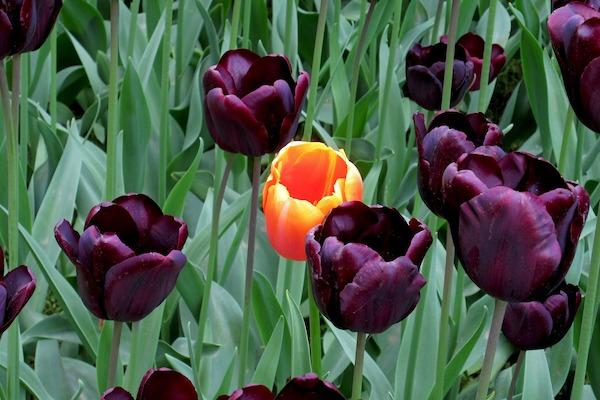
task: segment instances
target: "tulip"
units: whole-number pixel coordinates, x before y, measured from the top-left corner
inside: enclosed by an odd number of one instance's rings
[[[553,0],[552,3],[552,11],[553,11],[570,3],[574,3],[576,1],[582,3],[583,3],[596,9],[596,10],[600,10],[600,0]]]
[[[165,368],[151,369],[144,376],[141,381],[136,400],[197,400],[198,396],[194,386],[187,377],[178,372]],[[133,396],[122,388],[116,387],[107,390],[99,400],[133,400]]]
[[[276,397],[267,387],[260,385],[251,385],[237,390],[229,396],[225,395],[219,397],[218,400],[325,400],[345,400],[345,398],[333,384],[327,381],[320,380],[316,374],[309,373],[302,376],[296,377],[290,380]]]
[[[302,72],[295,83],[292,77],[289,59],[280,55],[270,55],[262,57],[245,48],[225,52],[218,64],[209,69],[204,76],[205,106],[205,116],[209,131],[216,143],[226,151],[252,156],[259,156],[277,151],[291,141],[296,132],[301,110],[309,84],[309,74]]]
[[[411,219],[408,224],[396,209],[379,206],[369,206],[357,201],[345,203],[331,211],[323,224],[312,229],[307,235],[306,245],[314,298],[323,315],[339,328],[364,333],[380,333],[408,316],[418,303],[421,289],[426,282],[418,268],[432,242],[431,234],[427,227],[416,219]]]
[[[521,350],[543,349],[555,345],[566,335],[574,320],[581,301],[581,293],[577,286],[567,284],[563,282],[560,287],[540,301],[535,301],[520,303],[510,303],[507,308],[502,327],[503,333],[512,344]]]
[[[500,127],[486,119],[483,113],[466,114],[453,110],[438,113],[426,128],[424,115],[418,112],[413,116],[419,157],[418,170],[418,187],[422,198],[427,206],[435,213],[440,216],[444,215],[442,189],[442,176],[447,166],[458,159],[463,153],[467,153],[482,145],[499,145],[502,139],[502,132]]]
[[[140,194],[130,194],[95,206],[88,215],[81,236],[75,231],[70,223],[64,220],[58,223],[55,229],[55,236],[59,245],[76,267],[77,279],[80,296],[88,309],[99,318],[124,322],[132,322],[141,320],[151,312],[167,297],[174,287],[178,276],[187,261],[181,250],[188,235],[187,226],[180,218],[164,215],[159,206],[147,196]]]
[[[36,286],[36,278],[30,269],[25,266],[20,266],[4,274],[5,265],[4,264],[4,253],[0,247],[0,334],[7,330],[27,303],[33,294]]]
[[[600,133],[600,93],[597,89],[597,84],[600,80],[600,12],[591,7],[579,2],[573,2],[553,11],[548,20],[548,27],[552,44],[561,69],[566,90],[573,109],[580,120],[589,128]]]
[[[483,147],[461,157],[447,168],[443,177],[443,192],[458,256],[465,270],[474,283],[486,292],[498,299],[510,302],[524,302],[540,298],[557,287],[563,280],[572,262],[576,248],[589,208],[589,197],[585,189],[574,182],[565,181],[554,166],[541,158],[525,153],[516,152],[504,154],[499,148]]]
[[[475,80],[470,89],[472,91],[477,91],[480,87],[480,82],[484,53],[485,42],[479,35],[471,33],[467,33],[458,40],[457,44],[463,46],[467,53],[468,59],[474,64]],[[506,57],[504,53],[504,49],[499,44],[493,44],[492,47],[491,59],[489,73],[489,81],[490,83],[498,76],[506,61]]]
[[[428,110],[441,110],[447,45],[444,41],[431,46],[423,46],[416,44],[409,50],[406,61],[406,89],[409,97],[420,106]],[[463,45],[457,44],[455,53],[450,106],[454,106],[460,102],[475,80],[474,65]]]
[[[336,151],[321,143],[313,142],[292,142],[281,150],[272,163],[270,174],[263,189],[263,209],[265,214],[267,235],[271,244],[278,253],[284,257],[299,261],[306,260],[304,241],[308,230],[321,223],[331,210],[346,201],[362,199],[363,184],[359,171],[348,159],[343,150]]]
[[[0,2],[0,60],[8,56],[36,50],[44,43],[52,30],[58,15],[62,7],[62,0],[5,0]]]

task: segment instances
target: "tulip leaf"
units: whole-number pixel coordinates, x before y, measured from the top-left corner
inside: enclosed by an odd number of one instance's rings
[[[306,327],[302,315],[298,306],[291,297],[289,292],[287,291],[286,296],[288,308],[288,322],[291,334],[291,376],[297,376],[308,372],[311,370],[309,357],[310,351]]]
[[[55,399],[66,399],[70,397],[65,371],[62,362],[61,355],[59,349],[58,342],[53,340],[42,340],[37,343],[35,355],[35,371],[46,389]]]
[[[64,26],[70,34],[77,38],[78,42],[80,42],[93,59],[98,51],[105,51],[108,45],[106,31],[103,18],[99,12],[92,4],[85,0],[70,0],[65,2],[61,11],[60,18]]]
[[[526,352],[524,367],[525,368],[524,383],[522,398],[529,400],[545,400],[554,398],[549,370],[544,350],[535,350]]]
[[[58,400],[53,397],[48,392],[44,384],[40,380],[38,376],[30,366],[21,360],[19,368],[20,372],[19,376],[22,383],[34,397],[36,400]],[[7,363],[7,357],[5,353],[1,353],[0,356],[0,367],[3,373],[6,373]]]
[[[275,378],[279,364],[284,328],[284,318],[281,316],[272,332],[273,332],[258,363],[252,379],[251,381],[256,384],[262,384],[268,387],[272,387],[274,383]]]
[[[98,70],[95,60],[79,42],[76,37],[71,34],[72,33],[67,32],[70,39],[79,57],[91,87],[95,93],[102,93],[105,89],[106,86],[100,76]]]
[[[59,314],[54,314],[43,319],[21,334],[21,338],[23,345],[34,343],[40,339],[51,339],[59,341],[77,344],[81,344],[81,341],[77,335],[72,329],[68,320]]]
[[[280,317],[284,315],[282,307],[276,297],[272,287],[268,279],[261,272],[254,272],[254,288],[252,294],[252,301],[254,313],[258,330],[262,343],[266,345],[268,341],[272,340],[272,333],[276,326]]]
[[[181,178],[175,185],[169,194],[165,202],[163,209],[166,214],[180,216],[183,214],[185,204],[185,200],[194,180],[203,152],[204,146],[201,137],[199,140],[197,153],[189,168]]]

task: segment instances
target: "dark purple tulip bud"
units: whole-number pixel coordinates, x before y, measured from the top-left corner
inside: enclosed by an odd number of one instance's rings
[[[309,84],[309,74],[301,72],[298,81],[294,82],[289,61],[285,56],[273,55],[262,57],[245,48],[225,52],[218,64],[209,69],[204,75],[205,107],[205,115],[209,131],[217,144],[226,151],[252,156],[258,156],[275,152],[291,141],[296,132],[301,110]]]
[[[483,60],[485,43],[482,37],[476,34],[471,33],[467,33],[459,39],[457,43],[465,48],[469,60],[474,64],[475,80],[469,91],[477,91],[480,87],[480,82]],[[491,60],[489,74],[489,82],[492,82],[500,72],[506,61],[506,57],[504,53],[504,49],[499,44],[493,44],[492,47]]]
[[[563,283],[560,287],[541,301],[534,301],[522,303],[510,303],[507,308],[502,327],[503,333],[514,346],[522,350],[543,349],[555,345],[566,335],[574,320],[581,301],[581,295],[579,287]]]
[[[418,187],[422,198],[427,206],[435,213],[440,216],[444,216],[442,189],[442,176],[447,166],[458,159],[462,154],[470,152],[482,145],[491,146],[500,144],[503,135],[500,127],[486,119],[484,113],[465,114],[454,109],[436,114],[427,129],[425,122],[425,116],[421,113],[415,113],[413,117],[419,156],[418,173]]]
[[[180,373],[166,368],[150,369],[144,376],[141,381],[136,400],[197,400],[198,396],[193,384],[189,379]],[[115,387],[107,390],[99,400],[133,400],[133,396],[125,390],[119,387]]]
[[[600,0],[552,0],[552,11],[553,11],[570,3],[578,2],[583,3],[598,10],[600,10]]]
[[[421,107],[432,111],[441,109],[443,86],[447,45],[443,41],[431,46],[423,46],[416,44],[409,50],[406,62],[406,89],[409,97]],[[453,69],[453,74],[451,96],[451,108],[460,102],[475,80],[474,66],[463,46],[457,44]]]
[[[167,297],[174,287],[178,276],[186,261],[186,257],[181,251],[188,235],[187,226],[181,219],[163,214],[159,206],[150,198],[141,194],[130,194],[96,206],[88,214],[81,237],[73,228],[71,224],[64,220],[58,223],[55,228],[55,236],[59,245],[76,267],[79,294],[87,308],[99,318],[124,322],[132,322],[141,320],[157,307]]]
[[[4,0],[0,2],[0,59],[12,55],[36,50],[42,45],[49,35],[53,27],[62,6],[62,0]]]
[[[573,109],[580,120],[589,128],[600,133],[600,93],[597,89],[597,84],[600,80],[600,12],[591,7],[579,2],[573,2],[553,11],[548,20],[548,27],[552,44],[561,69],[566,91]]]
[[[448,218],[456,245],[458,255],[467,273],[476,285],[494,297],[508,302],[523,302],[540,298],[557,287],[563,280],[570,267],[589,208],[589,196],[584,188],[573,182],[565,181],[554,166],[545,160],[526,153],[515,152],[505,154],[497,147],[482,147],[462,157],[446,169],[443,178],[443,191]]]
[[[32,271],[27,266],[20,266],[4,274],[4,253],[0,247],[0,334],[7,330],[27,303],[33,294],[36,286],[36,279]]]
[[[379,333],[405,318],[412,312],[419,300],[420,290],[426,282],[418,268],[432,242],[431,234],[427,227],[416,219],[406,222],[396,209],[379,206],[369,206],[357,201],[347,202],[332,210],[322,225],[315,227],[308,233],[306,241],[306,252],[311,271],[313,294],[322,313],[337,327],[358,332]]]
[[[266,387],[262,385],[250,385],[240,389],[235,390],[231,395],[222,395],[217,398],[217,400],[274,400],[275,397],[271,390]]]

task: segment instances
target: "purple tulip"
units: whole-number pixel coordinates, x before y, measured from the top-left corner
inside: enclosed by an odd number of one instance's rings
[[[181,219],[165,215],[157,204],[147,196],[140,194],[130,194],[96,206],[88,214],[81,237],[66,220],[59,222],[55,228],[55,236],[59,245],[76,267],[79,294],[87,308],[99,318],[124,322],[132,322],[141,320],[157,307],[167,297],[174,287],[178,276],[187,261],[181,250],[188,236],[187,226]]]
[[[4,253],[0,247],[0,334],[7,330],[27,303],[33,294],[36,286],[36,279],[32,271],[27,266],[20,266],[4,274],[5,265],[4,264]]]
[[[570,267],[589,208],[589,197],[584,188],[573,182],[565,181],[555,167],[547,161],[529,154],[517,152],[504,154],[498,147],[483,147],[464,155],[446,169],[443,178],[443,192],[448,216],[459,258],[467,273],[476,285],[494,297],[508,302],[523,302],[537,299],[551,291],[561,283]]]
[[[475,80],[469,91],[479,91],[485,43],[482,37],[476,34],[471,33],[467,33],[458,40],[457,44],[463,46],[467,53],[468,59],[473,62],[475,75]],[[502,69],[506,61],[506,57],[504,53],[504,49],[499,44],[493,44],[492,47],[491,60],[489,74],[489,82],[491,82],[495,79]]]
[[[447,166],[458,159],[463,153],[467,153],[482,145],[499,145],[503,135],[500,127],[486,119],[484,113],[465,114],[454,109],[436,114],[427,129],[424,115],[420,113],[415,113],[413,118],[414,122],[419,158],[418,171],[418,187],[422,198],[427,206],[435,213],[440,216],[444,216],[442,189],[442,176]]]
[[[194,386],[187,377],[178,372],[164,368],[158,369],[150,369],[144,376],[141,381],[136,400],[198,400],[198,396]],[[101,397],[100,400],[133,400],[133,396],[122,388],[116,387],[107,390]]]
[[[230,396],[225,395],[218,397],[218,400],[345,400],[345,398],[333,384],[327,381],[320,380],[315,373],[309,373],[302,376],[296,377],[290,380],[276,397],[267,387],[260,385],[250,385],[235,391]]]
[[[53,27],[62,6],[62,0],[4,0],[0,2],[0,59],[16,54],[37,50],[45,41],[49,35]]]
[[[573,2],[555,10],[548,19],[548,27],[552,44],[561,69],[566,91],[573,109],[580,120],[591,129],[600,133],[600,93],[597,89],[597,84],[600,80],[600,12],[591,7],[579,2]]]
[[[502,327],[503,333],[514,346],[522,350],[543,349],[555,345],[566,335],[574,320],[581,301],[581,293],[577,286],[567,284],[563,282],[561,286],[542,300],[522,303],[510,303],[507,308]]]
[[[596,9],[596,10],[600,10],[600,0],[553,0],[552,3],[552,11],[553,11],[570,3],[578,2],[583,3]]]
[[[406,61],[406,89],[408,96],[420,106],[430,111],[441,110],[447,44],[443,41],[431,46],[423,46],[416,44],[409,50]],[[470,59],[467,52],[463,46],[457,44],[453,66],[453,74],[450,106],[454,106],[460,102],[475,80],[474,64]]]
[[[311,272],[313,294],[322,313],[337,327],[358,332],[379,333],[405,318],[412,312],[419,300],[420,290],[426,282],[418,268],[432,242],[431,234],[427,227],[414,218],[408,224],[396,209],[379,206],[369,206],[357,201],[347,202],[332,210],[322,225],[313,228],[307,235],[306,250]]]
[[[225,52],[217,65],[210,68],[204,76],[205,106],[205,115],[209,131],[217,144],[226,151],[252,156],[258,156],[275,152],[291,141],[296,132],[301,110],[309,83],[309,75],[303,71],[296,82],[292,79],[290,62],[285,56],[273,55],[262,57],[245,48]]]

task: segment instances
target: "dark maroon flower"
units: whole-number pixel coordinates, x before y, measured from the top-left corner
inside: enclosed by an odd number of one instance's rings
[[[42,45],[49,35],[53,27],[62,6],[62,0],[4,0],[0,2],[0,60],[10,55],[37,50]]]
[[[462,154],[467,153],[482,145],[499,145],[503,135],[500,127],[486,119],[484,113],[465,114],[454,109],[436,114],[427,129],[424,115],[416,112],[413,117],[419,156],[418,173],[418,187],[422,198],[427,206],[435,213],[440,216],[444,216],[442,189],[442,176],[447,166],[458,159]]]
[[[552,11],[553,11],[558,8],[562,7],[570,3],[578,2],[583,3],[596,9],[596,10],[600,10],[600,0],[552,0]]]
[[[20,266],[4,274],[4,253],[0,247],[0,334],[8,329],[13,322],[32,296],[36,286],[36,279],[32,271],[27,266]]]
[[[600,93],[597,89],[597,84],[600,80],[600,12],[591,7],[579,2],[573,2],[555,10],[548,19],[548,27],[552,44],[562,72],[563,79],[567,93],[574,111],[582,122],[591,129],[600,133]]]
[[[306,94],[309,82],[309,75],[302,71],[296,84],[292,77],[290,64],[286,56],[272,55],[262,57],[245,48],[225,52],[218,64],[209,69],[204,76],[205,106],[205,115],[208,128],[215,142],[226,151],[252,156],[257,156],[275,152],[291,141],[296,131],[301,110]]]
[[[185,264],[186,258],[181,250],[188,236],[187,226],[181,219],[163,214],[159,206],[150,198],[141,194],[130,194],[96,206],[88,214],[81,237],[66,220],[59,222],[55,228],[55,235],[57,242],[76,267],[79,293],[84,303],[91,312],[99,318],[124,322],[140,321],[159,305],[169,294],[175,285],[179,273]]]
[[[511,302],[523,302],[540,298],[558,286],[563,280],[570,267],[589,208],[589,197],[585,189],[574,182],[565,181],[554,166],[541,158],[525,153],[516,152],[504,154],[498,147],[483,147],[464,155],[446,169],[443,178],[443,191],[448,218],[456,245],[458,255],[468,275],[479,287],[494,297]]]
[[[178,372],[164,368],[158,369],[150,369],[144,376],[141,381],[136,400],[198,400],[198,396],[194,386],[187,377]],[[109,389],[101,396],[100,400],[133,400],[133,396],[129,392],[119,387]]]
[[[333,384],[327,381],[323,381],[314,373],[307,374],[291,379],[276,397],[269,389],[261,385],[251,385],[237,390],[229,396],[225,395],[219,397],[218,400],[345,400],[345,398]]]
[[[432,241],[431,235],[427,227],[414,218],[408,224],[396,209],[379,206],[369,206],[357,201],[347,202],[332,210],[323,223],[309,231],[306,241],[306,250],[311,272],[313,294],[322,313],[337,327],[358,332],[379,333],[407,317],[419,301],[421,287],[427,282],[417,269]]]
[[[485,43],[482,37],[473,33],[467,33],[458,40],[457,44],[461,45],[465,48],[469,60],[473,62],[475,75],[475,80],[470,89],[472,91],[477,91],[480,87],[480,82],[483,60]],[[492,82],[500,72],[506,61],[506,57],[504,53],[504,49],[499,44],[493,44],[492,47],[491,60],[489,74],[489,82]]]
[[[543,349],[555,345],[566,335],[574,320],[581,301],[581,293],[577,286],[567,284],[563,282],[561,286],[542,300],[522,303],[510,303],[507,308],[502,327],[503,333],[514,346],[522,350]]]
[[[443,41],[431,46],[423,46],[416,44],[409,50],[406,61],[406,89],[409,97],[420,106],[428,110],[441,110],[447,44]],[[475,80],[474,66],[463,46],[457,44],[455,53],[450,106],[454,106],[460,102]]]

